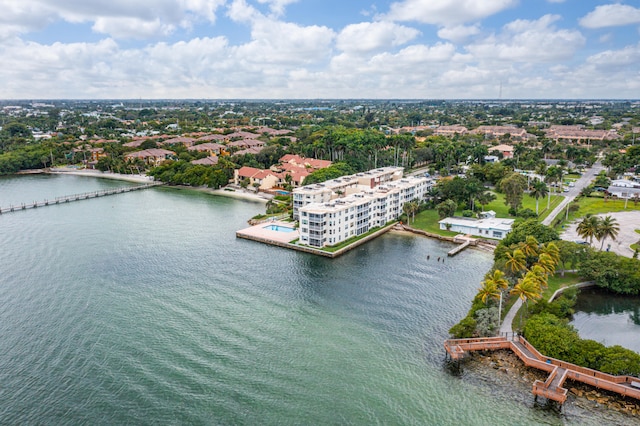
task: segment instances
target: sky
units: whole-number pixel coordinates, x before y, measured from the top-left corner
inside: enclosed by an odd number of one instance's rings
[[[640,1],[568,0],[0,0],[0,99],[422,99],[640,99]]]

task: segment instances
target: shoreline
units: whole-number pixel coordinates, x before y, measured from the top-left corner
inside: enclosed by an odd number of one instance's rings
[[[124,181],[138,183],[148,183],[154,181],[153,177],[145,175],[128,175],[108,172],[104,172],[97,170],[81,170],[70,168],[56,168],[52,169],[44,169],[39,173],[48,174],[69,175],[101,178]],[[39,172],[32,172],[31,174],[36,174]]]
[[[527,368],[518,357],[509,351],[501,350],[485,354],[478,352],[472,353],[463,363],[461,367],[462,375],[474,383],[480,382],[484,385],[493,388],[498,388],[507,393],[518,403],[532,406],[545,404],[545,399],[535,401],[531,392],[531,385],[535,379],[544,380],[548,377],[535,369]],[[629,420],[637,420],[640,416],[640,402],[632,398],[627,398],[576,382],[567,381],[568,399],[562,406],[563,415],[576,421],[590,418],[595,415],[604,416],[606,420],[612,424],[629,424]]]
[[[52,169],[43,169],[28,171],[19,174],[52,174],[81,176],[97,178],[101,178],[131,182],[136,183],[145,183],[154,182],[154,178],[146,175],[131,175],[107,172],[103,172],[98,170],[80,170],[72,168],[67,168],[59,167]],[[210,194],[249,201],[255,201],[265,203],[269,201],[269,197],[260,193],[255,193],[237,189],[229,190],[225,190],[224,187],[219,189],[213,189],[205,187],[195,187],[175,185],[167,185],[172,188],[193,190]]]

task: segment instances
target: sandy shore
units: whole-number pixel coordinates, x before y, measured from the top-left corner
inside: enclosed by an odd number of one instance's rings
[[[136,175],[122,174],[106,172],[102,172],[98,170],[80,170],[72,168],[66,168],[60,167],[46,170],[44,173],[55,174],[62,174],[102,178],[125,181],[139,183],[148,183],[153,181],[153,177],[144,175]]]
[[[264,203],[268,202],[271,198],[264,194],[260,193],[256,194],[257,193],[241,190],[226,190],[223,188],[218,189],[202,188],[197,189],[210,194],[245,200],[251,201],[255,201]]]

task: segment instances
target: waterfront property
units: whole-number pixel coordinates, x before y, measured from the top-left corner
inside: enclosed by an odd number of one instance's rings
[[[501,218],[496,218],[494,214],[482,219],[478,219],[462,217],[449,217],[439,221],[440,229],[464,234],[496,239],[503,239],[510,231],[515,219]]]
[[[300,220],[300,243],[314,247],[332,246],[366,233],[391,221],[397,220],[403,212],[403,204],[414,200],[423,201],[433,183],[425,177],[402,177],[403,168],[388,167],[337,179],[320,184],[308,186],[294,190],[294,217]]]
[[[364,189],[371,189],[385,183],[400,180],[403,176],[403,167],[386,167],[330,180],[320,183],[296,188],[293,192],[293,218],[299,220],[299,209],[307,205],[317,203],[327,203],[344,195],[349,195],[357,193],[361,193]]]

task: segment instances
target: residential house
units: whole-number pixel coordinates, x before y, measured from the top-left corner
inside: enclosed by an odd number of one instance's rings
[[[211,156],[200,159],[191,161],[191,164],[200,165],[205,165],[210,166],[217,165],[219,160],[220,159],[216,156]]]
[[[510,145],[502,144],[499,145],[491,147],[489,147],[488,150],[491,153],[495,151],[499,152],[503,157],[505,159],[513,158],[514,154],[514,147]]]
[[[480,126],[469,133],[476,134],[482,134],[488,139],[495,139],[503,137],[509,134],[511,139],[527,139],[527,134],[525,128],[520,128],[513,126]]]
[[[588,143],[591,141],[618,140],[620,137],[615,130],[594,130],[584,129],[583,126],[572,126],[554,125],[545,130],[546,136],[548,138],[556,141],[565,140],[577,143]]]
[[[221,144],[213,142],[203,143],[195,145],[188,147],[188,151],[204,152],[208,152],[210,156],[217,155],[221,155],[225,151],[225,146]]]
[[[141,159],[146,164],[153,167],[156,167],[163,163],[165,160],[174,158],[177,154],[175,152],[164,149],[155,148],[151,149],[129,153],[124,156],[125,161],[133,161],[136,159]]]
[[[433,134],[435,135],[452,137],[456,135],[463,135],[469,132],[467,128],[463,126],[459,125],[453,125],[449,126],[439,126],[435,128]]]
[[[488,218],[478,219],[462,217],[449,217],[439,221],[440,229],[456,232],[467,235],[471,235],[495,239],[503,239],[510,232],[515,219],[497,218],[489,216]]]
[[[280,176],[276,173],[270,170],[263,170],[246,166],[244,166],[234,171],[234,184],[239,185],[243,180],[248,179],[249,185],[263,191],[273,188],[280,181]]]

